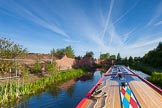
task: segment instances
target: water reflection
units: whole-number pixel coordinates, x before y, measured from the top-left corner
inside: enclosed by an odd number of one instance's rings
[[[93,79],[94,73],[93,72],[89,72],[84,75],[78,78],[76,78],[76,81],[81,80],[79,81],[83,81],[92,80]]]
[[[70,97],[73,97],[73,94],[75,90],[75,85],[73,85],[69,87],[66,92],[67,92]]]
[[[70,80],[64,83],[57,87],[53,86],[52,85],[48,91],[48,93],[52,94],[51,95],[56,97],[59,93],[59,91],[64,90],[66,93],[67,91],[67,94],[71,97],[72,97],[75,90],[76,83],[79,81],[85,82],[89,80],[93,80],[94,72],[89,72],[87,73],[82,76],[75,79]]]

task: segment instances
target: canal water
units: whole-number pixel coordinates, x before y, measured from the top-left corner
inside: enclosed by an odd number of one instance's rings
[[[56,88],[55,85],[51,85],[50,89],[49,87],[45,92],[42,92],[23,100],[16,105],[16,107],[23,108],[75,108],[76,105],[80,102],[82,98],[86,96],[87,92],[93,87],[102,76],[103,75],[102,72],[98,71],[97,71],[93,73],[88,73],[85,75],[79,78],[72,80],[69,81],[63,84]]]
[[[142,72],[143,71],[132,70],[132,71],[140,76],[145,79],[146,79],[151,76],[149,75],[148,75]]]

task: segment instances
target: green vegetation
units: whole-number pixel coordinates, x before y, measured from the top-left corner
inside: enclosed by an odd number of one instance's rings
[[[90,52],[86,52],[85,57],[89,57],[93,58],[94,54],[92,51],[88,51]]]
[[[74,58],[75,57],[74,52],[71,46],[67,46],[64,51],[64,54],[68,56],[66,57]]]
[[[112,60],[116,60],[116,55],[110,55],[109,59]]]
[[[37,73],[41,72],[41,66],[39,60],[36,60],[36,64],[35,62],[33,69],[32,70],[33,73]]]
[[[9,58],[7,59],[11,58],[10,59],[14,58],[18,56],[21,56],[27,52],[25,48],[24,50],[21,45],[20,47],[20,45],[13,42],[4,38],[5,39],[0,39],[0,55],[1,59],[2,59],[6,58],[4,59]]]
[[[145,56],[141,58],[142,57],[134,57],[134,58],[130,56],[128,60],[127,57],[123,59],[122,60],[122,64],[126,65],[127,67],[128,65],[132,68],[138,70],[140,70],[150,75],[152,75],[152,72],[156,71],[160,71],[158,72],[162,71],[162,66],[161,68],[162,64],[161,65],[162,61],[162,43],[160,42],[158,46],[153,50],[149,51],[146,55],[145,53]]]
[[[15,66],[16,62],[16,60],[15,62],[16,57],[23,57],[27,52],[27,50],[22,47],[22,46],[11,41],[4,38],[5,39],[0,39],[0,63],[1,61],[0,66],[0,73],[3,75],[8,73],[6,72],[9,72],[11,70],[15,70],[16,75],[17,75],[16,70],[20,69],[19,68],[19,67],[23,67],[19,64],[16,65],[18,66]],[[4,60],[6,59],[13,59],[11,60]]]
[[[45,67],[47,68],[45,69],[50,75],[54,75],[57,74],[58,70],[56,64],[56,62],[52,62],[54,63],[47,63]]]
[[[100,58],[101,60],[105,60],[109,59],[110,54],[108,53],[104,53],[106,54],[100,54]]]
[[[73,58],[75,57],[74,52],[71,47],[72,46],[68,46],[64,49],[56,50],[55,52],[54,48],[51,52],[52,57],[51,62],[41,63],[39,58],[38,57],[35,63],[35,64],[30,66],[21,64],[14,59],[21,58],[26,54],[27,54],[27,50],[22,48],[23,47],[18,44],[14,44],[16,43],[9,41],[11,40],[4,39],[0,39],[0,71],[1,75],[3,75],[11,77],[14,72],[20,76],[22,78],[18,78],[17,81],[18,82],[12,82],[11,79],[5,79],[6,82],[5,83],[0,85],[0,104],[18,99],[21,99],[23,96],[33,94],[44,89],[52,84],[56,85],[60,84],[60,83],[79,76],[84,74],[84,70],[80,69],[75,69],[63,71],[58,71],[56,64],[55,60],[54,62],[54,57],[67,55],[69,57]],[[30,72],[34,73],[34,75],[41,75],[39,74],[40,72],[42,76],[43,75],[45,71],[46,75],[47,76],[41,77],[41,76],[37,79],[27,83],[24,83],[24,78],[30,76]],[[22,82],[19,81],[22,80]]]
[[[154,70],[153,71],[150,67],[140,64],[134,64],[136,65],[131,65],[131,68],[137,70],[139,70],[149,75],[151,75]]]
[[[157,47],[153,50],[150,51],[141,58],[142,57],[134,57],[134,58],[130,56],[128,60],[127,57],[123,59],[122,60],[122,64],[126,65],[127,67],[128,65],[133,69],[139,70],[145,73],[150,75],[151,77],[147,79],[158,86],[162,88],[162,42],[160,42]]]
[[[21,76],[19,77],[28,77],[29,75],[29,68],[25,66],[24,65],[21,69]]]
[[[120,53],[118,53],[117,56],[117,63],[120,64],[121,64],[121,59],[122,59],[120,55]]]
[[[111,56],[109,53],[102,53],[104,54],[100,54],[100,59],[103,60],[116,60],[116,55],[112,54]],[[120,55],[120,54],[119,52],[117,56],[119,57]],[[118,58],[118,59],[119,59],[120,58]]]
[[[70,58],[74,58],[75,57],[74,52],[71,46],[67,46],[66,48],[60,49],[56,49],[58,50],[53,49],[51,52],[52,56],[54,56],[58,58],[60,58],[64,56],[65,55]]]
[[[19,85],[15,83],[9,83],[3,86],[0,86],[0,104],[2,104],[9,101],[13,101],[13,100],[21,98],[21,96],[37,93],[35,92],[42,90],[47,87],[51,85],[51,84],[55,84],[55,86],[61,82],[63,82],[73,78],[75,78],[84,74],[84,71],[80,69],[71,69],[73,70],[62,71],[58,73],[57,74],[50,77],[44,78],[44,77],[40,79],[33,83],[26,83],[28,84]]]
[[[151,76],[151,77],[148,78],[148,80],[162,88],[162,73],[157,72],[153,72]]]
[[[143,63],[154,67],[157,68],[161,68],[162,70],[162,42],[160,42],[158,46],[157,45],[157,49],[156,47],[155,49],[150,51],[146,54],[145,55],[142,60]]]

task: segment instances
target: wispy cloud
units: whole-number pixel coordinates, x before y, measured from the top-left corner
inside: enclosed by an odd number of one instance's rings
[[[104,29],[103,30],[101,38],[103,39],[107,30],[109,23],[110,23],[112,10],[113,8],[114,0],[111,0],[110,2],[110,6],[106,20]]]
[[[135,32],[136,28],[137,27],[134,28],[123,35],[124,36],[123,39],[123,43],[125,44],[130,40],[131,36],[132,33]]]
[[[162,25],[162,21],[160,21],[155,24],[153,25],[157,26]]]
[[[162,2],[160,2],[157,6],[157,8],[156,8],[154,13],[152,17],[149,22],[148,22],[146,26],[152,26],[150,25],[154,24],[155,21],[159,19],[158,18],[162,15]]]
[[[110,42],[109,40],[109,45],[106,47],[111,47],[112,42],[114,43],[118,43],[117,42],[119,43],[115,45],[117,45],[124,44],[121,39],[119,35],[116,31],[115,26],[115,24],[122,20],[128,13],[132,11],[139,2],[137,2],[132,6],[130,7],[132,8],[127,9],[127,11],[125,12],[113,22],[112,21],[111,19],[112,15],[111,17],[113,7],[114,1],[111,1],[110,5],[110,9],[109,9],[108,13],[107,17],[108,16],[106,20],[104,29],[101,33],[101,37],[103,38],[100,38],[104,40],[104,37],[106,34],[107,31],[108,33],[109,38]],[[125,33],[124,42],[128,40],[126,39],[130,37],[129,36],[134,30],[133,28],[133,30],[129,32],[126,34]]]
[[[79,40],[75,40],[66,38],[67,39],[64,39],[65,42],[72,43],[79,43],[80,41]]]
[[[136,7],[139,2],[138,1],[132,6],[130,6],[132,7],[126,10],[128,11],[125,12],[112,23],[113,24],[108,27],[110,28],[114,25],[120,21],[129,13]]]
[[[42,15],[39,16],[34,13],[28,9],[24,7],[23,6],[18,4],[19,3],[14,2],[10,3],[12,4],[12,6],[8,4],[9,11],[13,11],[11,12],[18,14],[22,17],[27,19],[35,23],[36,24],[37,24],[43,27],[56,33],[67,38],[69,37],[67,33],[63,30],[56,26],[57,25],[53,23],[55,22],[49,22],[43,19],[45,18],[42,17],[47,17]],[[11,8],[14,10],[9,9]]]
[[[157,38],[155,39],[154,39],[150,41],[150,38],[149,41],[147,40],[143,42],[139,42],[128,47],[129,48],[133,48],[131,49],[138,48],[150,45],[156,43],[160,42],[161,40],[162,42],[162,38]]]

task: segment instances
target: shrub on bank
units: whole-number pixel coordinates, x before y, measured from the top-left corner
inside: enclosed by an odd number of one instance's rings
[[[35,73],[41,72],[41,66],[39,62],[39,60],[37,60],[33,67],[33,68],[32,72]]]
[[[45,67],[45,71],[47,71],[50,75],[54,75],[57,74],[58,70],[56,64],[57,66],[56,62],[52,62],[54,63],[46,63]]]
[[[162,73],[158,72],[153,72],[151,76],[151,77],[148,78],[149,81],[161,87],[162,89]]]

